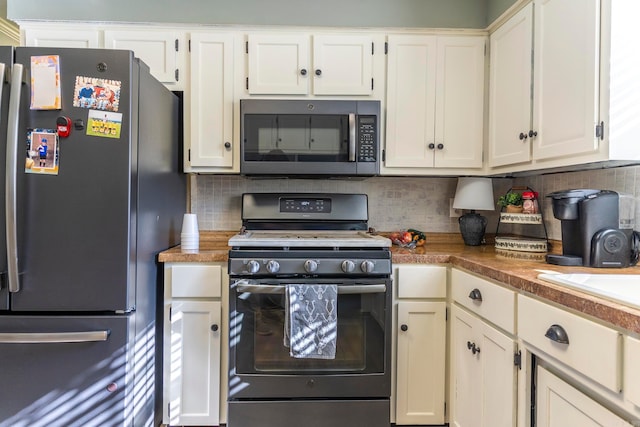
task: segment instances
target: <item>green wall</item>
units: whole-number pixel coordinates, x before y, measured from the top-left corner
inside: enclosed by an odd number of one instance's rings
[[[484,28],[516,0],[275,0],[59,0],[7,0],[7,17],[12,20],[71,20],[94,21],[182,23],[205,24],[333,26],[376,27],[443,28]]]

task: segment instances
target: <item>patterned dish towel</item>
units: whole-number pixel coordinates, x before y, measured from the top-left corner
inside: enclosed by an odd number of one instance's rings
[[[290,355],[295,358],[335,359],[337,332],[337,285],[304,284],[289,284],[286,288],[284,345],[290,349]]]

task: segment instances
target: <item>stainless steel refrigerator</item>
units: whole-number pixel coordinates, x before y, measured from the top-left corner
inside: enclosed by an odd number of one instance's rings
[[[4,76],[1,95],[0,138],[1,197],[0,266],[0,426],[157,426],[162,414],[158,410],[161,364],[159,302],[162,284],[156,253],[178,243],[186,196],[185,176],[180,171],[180,108],[178,98],[150,75],[148,67],[127,50],[0,47],[0,76]]]

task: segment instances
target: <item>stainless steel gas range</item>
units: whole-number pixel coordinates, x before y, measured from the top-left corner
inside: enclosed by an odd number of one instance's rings
[[[391,330],[391,241],[368,231],[368,197],[363,194],[294,194],[254,193],[243,195],[242,208],[243,230],[229,240],[230,310],[228,427],[271,427],[294,426],[317,427],[389,427]]]

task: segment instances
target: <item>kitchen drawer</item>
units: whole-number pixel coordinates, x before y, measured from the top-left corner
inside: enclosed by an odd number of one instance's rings
[[[397,289],[397,298],[446,298],[447,267],[443,266],[427,265],[395,265]]]
[[[457,269],[452,269],[451,282],[452,296],[454,301],[482,317],[506,331],[515,335],[515,306],[516,296],[515,292],[474,275],[462,271]]]
[[[635,406],[640,408],[640,353],[640,340],[626,335],[624,343],[624,367],[623,386],[625,399],[634,404]]]
[[[169,268],[171,292],[172,298],[178,298],[182,297],[189,298],[195,297],[220,298],[221,294],[222,269],[221,265],[201,264],[174,264]]]
[[[597,382],[603,386],[617,393],[621,391],[622,359],[622,336],[619,332],[564,310],[519,294],[518,299],[518,336],[523,340],[583,375]],[[545,336],[557,330],[559,325],[566,333],[567,343],[561,343]]]

